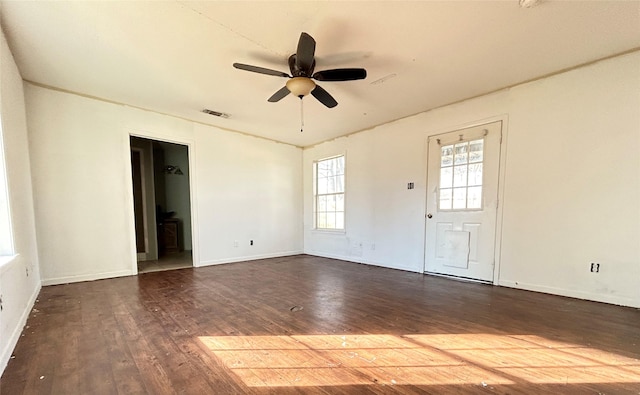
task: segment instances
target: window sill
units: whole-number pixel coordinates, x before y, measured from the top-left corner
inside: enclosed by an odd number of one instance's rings
[[[4,273],[12,264],[12,263],[16,262],[19,255],[17,254],[15,255],[10,255],[0,256],[0,275]]]
[[[314,228],[310,230],[315,233],[328,234],[342,235],[346,234],[346,230],[344,229],[324,229]]]

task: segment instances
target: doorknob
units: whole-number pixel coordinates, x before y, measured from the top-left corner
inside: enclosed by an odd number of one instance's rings
[[[431,219],[433,217],[431,213],[428,213],[427,216],[427,218]]]

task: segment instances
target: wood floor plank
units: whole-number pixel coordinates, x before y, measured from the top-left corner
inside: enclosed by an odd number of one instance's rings
[[[14,353],[0,380],[0,394],[285,394],[503,394],[640,393],[640,310],[524,291],[463,282],[323,258],[301,255],[199,268],[147,273],[134,277],[43,287]]]

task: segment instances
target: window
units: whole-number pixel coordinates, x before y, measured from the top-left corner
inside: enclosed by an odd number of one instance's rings
[[[447,145],[441,147],[441,160],[439,192],[439,202],[438,209],[443,210],[477,210],[482,209],[483,156],[484,138],[470,141]]]
[[[0,124],[0,256],[9,256],[14,254],[11,221],[9,207],[9,200],[7,182],[7,177],[4,154],[3,137],[2,130]]]
[[[340,230],[344,229],[345,207],[345,157],[344,155],[335,157],[319,160],[314,163],[314,226],[317,229],[333,229]]]

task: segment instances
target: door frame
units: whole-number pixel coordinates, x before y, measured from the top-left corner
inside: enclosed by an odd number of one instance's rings
[[[141,187],[142,210],[143,230],[145,251],[141,253],[137,251],[137,246],[136,249],[136,255],[137,261],[142,260],[146,260],[149,254],[149,234],[148,219],[147,192],[145,187],[146,183],[145,168],[146,170],[144,150],[137,147],[130,147],[130,152],[136,152],[139,154],[140,162],[140,173],[142,188]]]
[[[123,134],[126,153],[125,167],[129,178],[131,177],[130,142],[130,137],[136,137],[163,142],[183,145],[187,147],[188,160],[189,166],[189,184],[192,245],[192,263],[193,267],[199,267],[200,260],[199,255],[199,231],[196,200],[196,189],[197,175],[195,169],[195,165],[196,161],[195,156],[194,141],[189,139],[183,139],[143,130],[136,130],[127,128]],[[126,195],[127,203],[130,208],[130,219],[131,250],[130,254],[131,258],[131,269],[133,276],[138,274],[137,256],[135,240],[135,223],[134,210],[133,187],[131,182],[127,182],[127,188],[128,190]]]
[[[429,144],[429,139],[438,136],[464,129],[481,126],[499,121],[502,122],[500,147],[499,152],[499,163],[498,182],[496,218],[494,246],[494,265],[493,278],[491,283],[495,285],[500,285],[500,270],[502,235],[503,223],[504,191],[507,159],[508,127],[508,114],[500,115],[469,122],[453,126],[446,127],[435,130],[426,135],[424,145],[425,155],[424,172],[425,186],[429,185],[428,184]],[[424,226],[423,249],[423,258],[422,273],[426,274],[427,255],[426,250],[427,226],[427,200],[429,197],[429,191],[425,187],[424,213],[423,212]],[[456,278],[452,276],[442,275],[440,276]],[[431,276],[436,274],[427,273]]]

